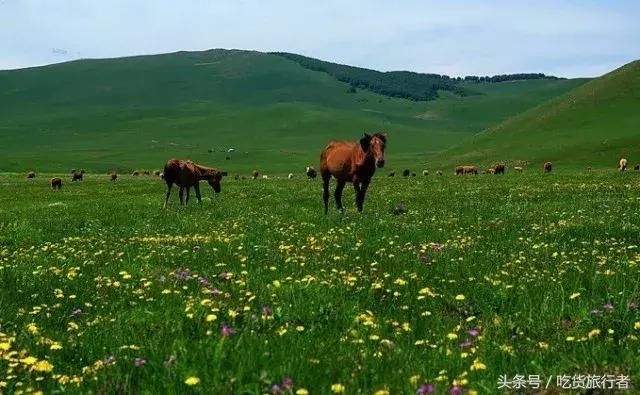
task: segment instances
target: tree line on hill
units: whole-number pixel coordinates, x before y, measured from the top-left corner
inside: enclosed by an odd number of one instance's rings
[[[293,61],[310,70],[325,72],[340,81],[350,84],[349,93],[355,92],[356,88],[369,90],[382,95],[407,99],[417,101],[425,101],[437,99],[439,90],[449,91],[459,96],[482,94],[459,84],[463,81],[494,82],[500,82],[513,80],[534,79],[558,79],[539,73],[526,73],[488,77],[468,76],[464,78],[437,74],[431,74],[406,71],[396,71],[384,72],[328,62],[291,53],[273,52],[272,54],[284,57]]]

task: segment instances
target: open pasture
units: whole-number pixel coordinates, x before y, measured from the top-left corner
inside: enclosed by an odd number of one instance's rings
[[[161,209],[165,187],[159,178],[122,176],[112,184],[106,176],[89,175],[83,183],[71,183],[65,174],[62,190],[52,191],[44,174],[28,180],[22,175],[0,175],[0,392],[66,391],[107,393],[144,392],[239,394],[280,393],[409,394],[432,383],[438,393],[497,393],[499,375],[536,374],[546,378],[561,374],[631,375],[631,387],[640,372],[639,250],[640,220],[640,178],[635,172],[543,172],[539,168],[521,174],[510,170],[503,176],[466,176],[390,177],[380,170],[372,181],[362,215],[355,211],[353,190],[348,184],[343,200],[348,213],[342,217],[331,204],[328,216],[322,215],[321,180],[295,179],[222,180],[222,193],[215,197],[205,182],[202,186],[203,203],[180,207],[175,192],[166,211]]]

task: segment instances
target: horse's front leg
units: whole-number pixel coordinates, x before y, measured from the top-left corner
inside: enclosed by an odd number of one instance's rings
[[[182,186],[180,186],[179,192],[180,204],[183,205],[184,205],[184,187]]]
[[[188,204],[190,197],[190,187],[186,187],[186,204]]]
[[[363,205],[365,198],[366,192],[370,182],[370,180],[362,180],[360,187],[359,185],[359,190],[360,191],[356,190],[356,202],[359,213],[363,211]]]
[[[336,188],[334,194],[337,209],[343,211],[344,213],[344,209],[341,200],[344,187],[346,183],[344,180],[339,180],[338,179]]]

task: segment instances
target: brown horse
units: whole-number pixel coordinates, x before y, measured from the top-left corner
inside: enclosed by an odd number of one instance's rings
[[[546,162],[545,162],[543,166],[544,172],[544,173],[548,173],[552,171],[552,163],[548,161]]]
[[[62,188],[62,179],[58,177],[54,177],[50,179],[50,185],[53,190]]]
[[[497,163],[494,168],[494,170],[493,174],[504,174],[505,172],[505,165],[502,163]]]
[[[79,181],[83,181],[83,174],[85,173],[80,172],[76,172],[72,174],[72,182]]]
[[[224,173],[215,168],[211,168],[199,165],[190,160],[171,159],[166,162],[164,169],[163,177],[167,185],[167,190],[164,205],[166,209],[172,186],[174,183],[179,186],[179,194],[181,205],[187,204],[189,200],[190,188],[194,187],[197,199],[201,203],[201,196],[199,186],[199,180],[206,180],[212,188],[215,193],[221,192],[221,180]],[[184,198],[184,191],[186,187],[186,202]]]
[[[118,176],[117,177],[117,173],[113,172],[115,173],[112,173],[110,177],[111,177],[111,181],[116,181]]]
[[[385,162],[384,155],[386,144],[386,135],[379,133],[371,135],[365,133],[359,142],[341,141],[331,140],[323,150],[321,154],[320,172],[323,180],[323,189],[324,213],[328,213],[329,187],[330,176],[336,177],[337,185],[334,193],[337,209],[344,211],[341,200],[344,187],[347,182],[353,183],[356,195],[356,203],[358,211],[362,212],[366,192],[376,168],[382,168]]]

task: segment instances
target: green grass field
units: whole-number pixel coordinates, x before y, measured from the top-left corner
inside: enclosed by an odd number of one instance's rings
[[[504,176],[434,177],[389,178],[380,173],[373,180],[362,215],[355,212],[352,189],[345,189],[346,215],[322,215],[321,181],[304,179],[226,180],[218,197],[207,189],[203,203],[179,207],[175,191],[169,209],[161,209],[164,187],[159,178],[123,176],[114,183],[90,173],[86,182],[71,183],[66,174],[62,191],[51,191],[43,174],[29,181],[22,175],[0,175],[0,392],[183,393],[245,394],[282,393],[409,394],[425,382],[434,384],[438,393],[448,393],[456,385],[467,394],[512,392],[496,388],[500,375],[540,375],[556,388],[556,374],[629,374],[633,387],[640,368],[639,251],[637,236],[640,229],[640,175],[614,172],[509,172]]]
[[[390,137],[388,158],[401,167],[423,168],[426,159],[497,123],[583,84],[585,79],[520,81],[501,83],[462,83],[468,88],[484,94],[462,97],[443,91],[437,101],[417,102],[387,97],[362,90],[348,94],[349,85],[321,72],[311,71],[281,56],[245,51],[212,50],[114,59],[86,60],[15,71],[0,71],[0,131],[3,141],[0,151],[0,171],[25,172],[32,169],[39,172],[67,172],[72,168],[85,168],[96,173],[111,170],[127,172],[133,169],[161,167],[169,157],[183,157],[224,168],[232,173],[249,172],[254,169],[285,174],[298,171],[318,162],[320,150],[332,138],[357,139],[366,131],[387,131]],[[232,156],[220,151],[230,147],[237,148]]]

